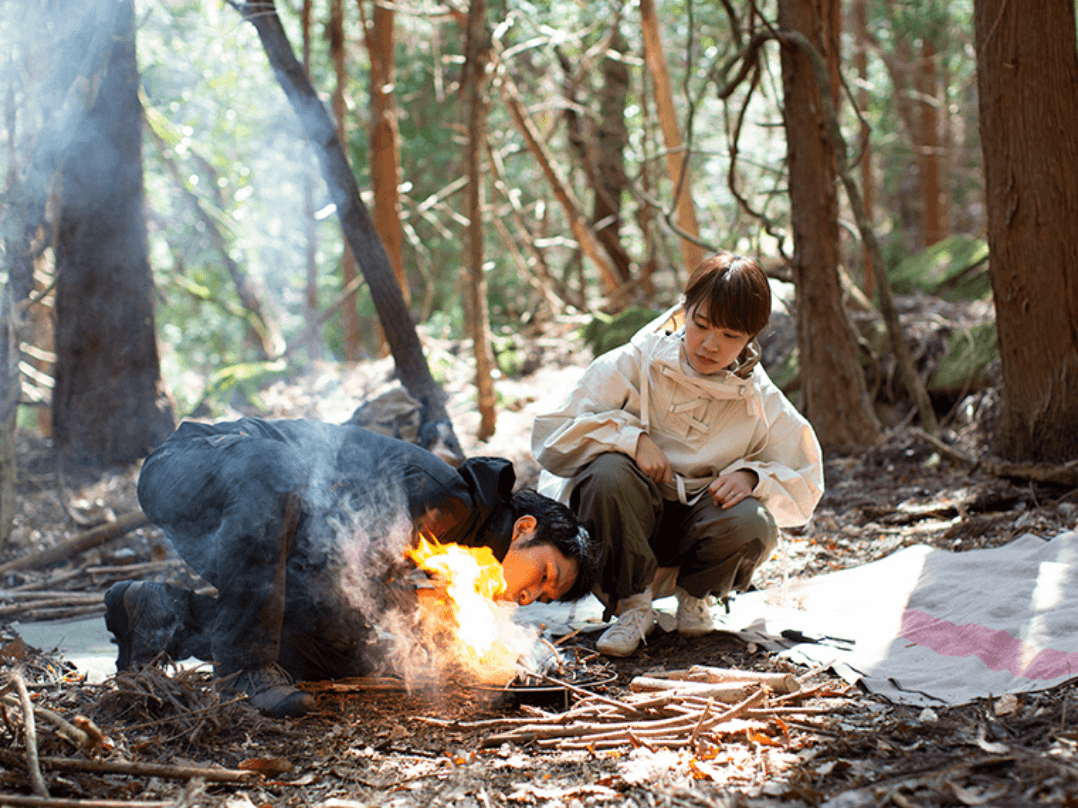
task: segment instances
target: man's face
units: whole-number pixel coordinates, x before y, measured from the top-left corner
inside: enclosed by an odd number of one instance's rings
[[[523,606],[537,600],[548,602],[556,600],[569,591],[575,581],[577,572],[577,562],[569,558],[549,544],[545,543],[523,546],[535,533],[535,518],[530,516],[523,516],[515,523],[513,539],[502,563],[503,574],[508,586],[507,591],[499,595],[499,599],[512,600]]]

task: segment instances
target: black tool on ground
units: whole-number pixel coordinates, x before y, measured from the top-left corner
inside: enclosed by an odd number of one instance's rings
[[[781,631],[780,636],[784,639],[797,643],[802,643],[826,645],[846,650],[850,649],[856,644],[855,640],[824,635],[812,635],[806,634],[799,630],[789,629]]]

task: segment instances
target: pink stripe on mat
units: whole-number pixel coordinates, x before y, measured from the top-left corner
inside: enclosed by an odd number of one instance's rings
[[[1007,670],[1016,676],[1039,680],[1049,680],[1078,674],[1078,654],[1048,649],[1043,649],[1031,655],[1034,648],[1003,630],[995,630],[973,623],[959,625],[918,610],[906,609],[903,615],[901,636],[906,639],[942,655],[956,657],[978,657],[993,671]]]

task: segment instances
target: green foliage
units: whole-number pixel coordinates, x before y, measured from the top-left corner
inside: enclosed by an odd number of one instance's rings
[[[926,386],[930,392],[956,395],[983,387],[988,381],[987,367],[998,357],[997,329],[994,321],[975,325],[968,329],[956,330],[949,333],[947,351]]]
[[[985,270],[988,257],[988,245],[983,240],[963,235],[953,235],[903,261],[888,274],[895,294],[908,294],[917,289],[952,301],[963,299],[986,299],[992,290]]]
[[[221,372],[210,388],[227,396],[228,380],[258,357],[247,340],[245,314],[221,250],[249,277],[289,343],[302,330],[309,238],[305,195],[309,186],[316,217],[314,258],[320,306],[328,305],[342,286],[340,228],[298,121],[267,63],[257,36],[232,5],[215,0],[172,0],[148,5],[139,18],[138,49],[148,132],[144,151],[149,234],[159,302],[157,312],[166,382],[179,401],[197,396],[195,378]],[[570,148],[566,124],[572,111],[591,137],[596,134],[601,54],[617,25],[627,45],[622,60],[630,71],[625,169],[634,186],[623,201],[622,241],[635,263],[677,266],[677,236],[661,224],[673,193],[650,97],[637,8],[563,0],[504,0],[487,8],[505,60],[498,70],[514,80],[561,178],[588,217],[593,199],[582,158]],[[765,46],[751,99],[745,84],[724,104],[713,91],[730,77],[728,58],[739,50],[724,5],[672,0],[660,9],[661,36],[685,136],[702,241],[714,246],[777,255],[779,242],[790,243],[778,47]],[[466,113],[459,85],[462,44],[459,24],[444,16],[402,13],[396,16],[396,92],[400,138],[405,262],[415,312],[429,302],[428,331],[450,339],[464,336],[460,271],[465,258],[462,180]],[[517,131],[494,84],[489,92],[488,136],[505,172],[497,175],[486,159],[485,209],[506,227],[485,227],[486,279],[497,361],[503,373],[513,376],[525,362],[513,334],[542,304],[505,244],[506,234],[527,261],[529,241],[561,280],[590,301],[600,288],[592,262],[581,258],[564,210]],[[917,246],[919,213],[910,165],[917,160],[894,98],[911,88],[895,88],[881,58],[870,54],[867,88],[878,195],[877,224],[898,291],[920,288],[947,296],[984,296],[988,288],[977,257],[983,243],[958,237],[899,264]],[[908,44],[917,56],[920,38],[933,38],[940,55],[939,76],[950,88],[942,101],[954,108],[951,190],[956,230],[980,232],[977,205],[962,202],[981,198],[973,54],[968,45],[972,0],[867,5],[876,46],[897,57]],[[369,187],[369,74],[355,5],[345,5],[348,41],[347,152],[361,188]],[[623,343],[656,313],[644,307],[594,319],[583,331],[596,355]],[[329,0],[314,0],[310,66],[313,85],[327,102],[337,80],[324,33]],[[376,350],[376,312],[365,288],[356,297],[368,352]],[[303,45],[295,4],[276,6],[297,57]],[[338,316],[324,324],[324,343],[331,358],[344,353]],[[680,290],[677,270],[651,275],[658,299]],[[742,123],[737,159],[731,166],[729,135],[735,120]],[[0,19],[0,41],[8,42],[23,23]],[[852,145],[859,125],[844,102],[844,126]],[[765,213],[775,233],[768,233],[746,207]],[[727,187],[728,173],[735,178],[742,203]],[[772,20],[774,3],[761,9]]]
[[[220,412],[226,404],[233,404],[240,402],[250,404],[260,409],[265,409],[260,400],[259,391],[270,383],[286,375],[288,368],[284,358],[269,362],[252,362],[226,366],[212,374],[203,393],[201,404],[214,413]]]
[[[527,358],[523,342],[519,336],[505,329],[502,333],[491,336],[491,343],[496,365],[503,375],[509,377],[520,377]]]
[[[614,316],[599,314],[595,315],[591,321],[583,327],[582,337],[586,345],[591,349],[594,356],[598,356],[608,351],[627,343],[638,330],[656,318],[658,313],[650,309],[632,307]]]

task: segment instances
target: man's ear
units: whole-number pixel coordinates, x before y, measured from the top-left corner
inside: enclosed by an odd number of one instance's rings
[[[526,514],[518,518],[514,524],[511,543],[515,543],[524,536],[533,532],[537,526],[537,521],[534,516]]]

